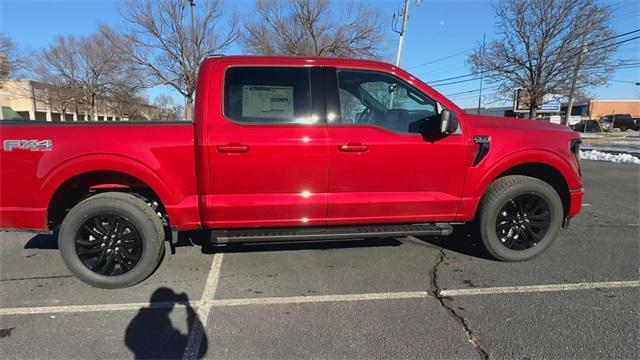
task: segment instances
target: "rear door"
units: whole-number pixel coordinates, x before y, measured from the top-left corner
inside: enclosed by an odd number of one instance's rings
[[[324,94],[321,87],[320,69],[300,66],[232,66],[225,69],[222,110],[215,112],[208,132],[209,184],[204,217],[207,227],[222,228],[281,227],[312,225],[322,225],[326,223],[328,179],[328,142],[327,129],[324,120]]]
[[[327,112],[329,119],[333,119],[328,126],[330,142],[330,167],[328,224],[406,222],[448,220],[454,219],[460,203],[466,168],[468,145],[462,132],[448,135],[440,133],[440,113],[443,107],[413,86],[394,76],[383,72],[353,69],[326,70],[327,98]]]

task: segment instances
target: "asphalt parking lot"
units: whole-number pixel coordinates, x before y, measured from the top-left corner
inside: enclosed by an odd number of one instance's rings
[[[407,238],[295,244],[250,245],[214,248],[187,245],[178,247],[175,255],[167,255],[156,273],[142,283],[131,288],[115,290],[95,289],[78,281],[65,269],[52,236],[0,232],[0,351],[2,358],[219,358],[230,359],[265,358],[554,358],[571,359],[601,358],[638,359],[640,337],[640,223],[640,166],[582,161],[586,191],[584,211],[545,253],[530,262],[502,263],[488,259],[476,239],[461,228],[448,238]]]

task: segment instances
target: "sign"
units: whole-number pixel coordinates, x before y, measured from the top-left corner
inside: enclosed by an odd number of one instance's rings
[[[542,104],[539,107],[537,113],[549,113],[560,112],[561,104],[561,100],[562,96],[557,94],[547,94],[543,96]],[[530,97],[527,91],[523,89],[518,89],[515,91],[514,106],[514,112],[529,112]]]
[[[246,85],[242,87],[242,118],[249,118],[276,119],[288,119],[293,118],[293,87],[279,86],[268,86]]]

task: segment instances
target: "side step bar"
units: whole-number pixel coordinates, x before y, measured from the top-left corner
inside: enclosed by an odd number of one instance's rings
[[[445,235],[450,235],[453,230],[451,225],[447,223],[425,223],[423,224],[401,224],[325,227],[306,227],[290,228],[213,230],[211,234],[211,243],[217,244],[260,242],[308,241],[315,240],[356,239],[362,238],[383,237],[419,236],[426,235],[430,236]]]

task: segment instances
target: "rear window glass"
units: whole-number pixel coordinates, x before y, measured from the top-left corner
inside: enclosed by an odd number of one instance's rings
[[[308,68],[290,67],[232,67],[227,70],[225,78],[225,85],[224,112],[225,116],[234,121],[245,123],[288,124],[297,123],[312,123],[318,120],[311,117],[310,73]]]

